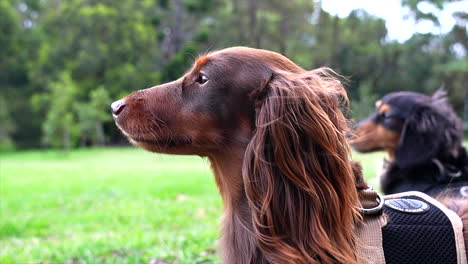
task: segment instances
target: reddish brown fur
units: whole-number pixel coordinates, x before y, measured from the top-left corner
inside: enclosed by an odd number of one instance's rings
[[[209,60],[208,56],[200,56],[195,63],[194,70],[195,72],[199,72],[203,67]]]
[[[437,199],[439,200],[450,209],[454,211],[456,214],[460,216],[463,224],[463,232],[465,247],[465,253],[468,257],[468,203],[465,198],[445,197],[442,195]]]
[[[350,152],[344,133],[347,129],[347,121],[340,110],[340,101],[348,101],[342,86],[327,69],[308,71],[301,68],[285,57],[273,52],[241,47],[236,47],[213,52],[199,59],[191,70],[176,81],[133,93],[124,99],[126,107],[115,119],[124,134],[134,143],[153,152],[200,155],[209,159],[224,203],[224,215],[221,245],[223,263],[299,263],[356,263],[354,226],[360,218],[354,206],[359,205],[357,190],[367,187],[361,176],[359,167],[349,159]],[[198,82],[201,72],[210,79],[205,83]]]

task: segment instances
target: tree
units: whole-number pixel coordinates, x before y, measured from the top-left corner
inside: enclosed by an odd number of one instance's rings
[[[78,130],[76,119],[76,110],[74,106],[75,98],[78,90],[77,86],[72,79],[69,72],[61,73],[58,81],[49,84],[49,93],[43,95],[41,99],[43,104],[44,102],[48,111],[44,122],[42,126],[43,134],[43,142],[46,146],[57,147],[62,147],[67,151],[73,146],[77,138]]]
[[[73,1],[62,1],[59,6],[47,6],[40,21],[45,36],[39,48],[39,55],[35,63],[32,63],[31,77],[37,85],[43,86],[50,81],[55,81],[64,69],[68,70],[79,87],[78,96],[79,100],[85,100],[92,90],[101,85],[107,87],[111,96],[116,97],[136,89],[147,87],[158,81],[158,77],[155,73],[155,60],[157,44],[156,34],[149,20],[152,16],[153,1],[140,1],[136,0],[118,1],[71,0]]]
[[[78,116],[78,119],[80,131],[81,145],[83,146],[88,144],[104,146],[105,144],[105,137],[103,127],[103,123],[112,119],[109,113],[109,108],[111,100],[106,89],[102,86],[90,92],[90,101],[86,103],[75,103],[75,110]]]
[[[14,143],[11,138],[11,133],[13,133],[16,129],[15,125],[12,120],[10,114],[7,104],[7,102],[3,96],[0,96],[0,151],[3,151],[12,150],[15,148]]]
[[[409,7],[410,11],[416,22],[420,21],[421,20],[428,20],[432,21],[435,25],[440,26],[440,23],[438,17],[434,14],[430,12],[425,12],[421,10],[419,4],[424,3],[428,4],[435,7],[440,10],[444,9],[444,4],[454,2],[458,2],[463,0],[402,0],[402,5],[408,7]]]
[[[109,103],[133,91],[180,78],[200,53],[230,46],[240,45],[263,48],[283,53],[304,68],[309,69],[324,66],[330,67],[348,78],[348,94],[352,103],[354,116],[359,118],[373,109],[373,101],[387,93],[402,90],[430,93],[441,87],[446,89],[455,109],[460,113],[465,109],[468,118],[468,94],[465,86],[467,73],[466,60],[468,41],[466,25],[468,16],[465,12],[454,12],[457,23],[451,32],[442,35],[416,34],[404,43],[388,40],[385,21],[358,9],[345,18],[332,16],[320,8],[320,2],[305,0],[208,0],[204,1],[192,0],[76,0],[62,1],[2,0],[0,6],[0,96],[6,103],[0,111],[2,125],[0,133],[18,148],[35,147],[42,141],[52,146],[99,145],[109,142],[114,143],[122,139],[107,110]],[[430,19],[437,18],[419,14],[418,3],[426,2],[440,8],[454,0],[403,0],[403,4],[409,7],[418,19]]]

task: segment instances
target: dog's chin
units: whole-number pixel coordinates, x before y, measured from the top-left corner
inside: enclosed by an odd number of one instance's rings
[[[383,151],[385,149],[379,146],[371,146],[367,145],[357,142],[352,142],[351,140],[350,144],[353,150],[354,150],[361,153],[367,153],[379,151]]]
[[[132,137],[128,137],[129,141],[134,145],[142,148],[148,151],[157,153],[172,154],[177,154],[181,155],[194,154],[191,150],[192,142],[190,139],[174,138],[149,139],[146,138]]]
[[[129,139],[132,144],[141,145],[141,144],[150,145],[163,148],[170,148],[189,145],[193,142],[190,139],[174,138],[149,139],[140,137],[131,137],[130,135]]]
[[[173,154],[186,154],[184,150],[189,149],[193,141],[189,138],[179,138],[175,137],[159,138],[151,138],[131,133],[127,131],[121,126],[116,122],[117,126],[123,135],[128,139],[131,144],[142,148],[151,152]]]

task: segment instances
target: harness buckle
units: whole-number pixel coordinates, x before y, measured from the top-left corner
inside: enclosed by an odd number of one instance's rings
[[[464,197],[468,198],[468,186],[464,186],[460,188],[460,194]]]
[[[375,200],[374,201],[373,197],[371,202],[377,202],[377,205],[373,207],[367,208],[363,207],[365,206],[357,207],[356,207],[362,214],[367,215],[372,215],[376,214],[381,213],[382,209],[384,205],[384,199],[380,194],[375,191],[374,191],[372,187],[370,187],[363,192],[372,193],[375,198]]]
[[[376,214],[381,212],[384,204],[384,198],[381,197],[380,194],[377,193],[377,197],[378,205],[372,208],[360,208],[361,212],[366,215],[371,215]]]

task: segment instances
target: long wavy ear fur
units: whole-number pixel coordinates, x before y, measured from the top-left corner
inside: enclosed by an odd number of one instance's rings
[[[401,168],[405,168],[425,163],[433,157],[440,151],[442,140],[442,127],[437,127],[441,120],[434,115],[431,115],[429,108],[425,107],[423,109],[419,109],[406,120],[401,135],[399,144],[395,151],[395,160],[397,165]]]
[[[434,93],[429,102],[418,107],[405,122],[401,135],[399,144],[395,151],[396,162],[399,167],[404,168],[422,164],[437,156],[441,152],[447,156],[451,155],[458,156],[462,137],[462,128],[461,121],[457,116],[447,101],[446,94],[443,90],[439,90]]]
[[[275,72],[267,85],[262,89],[256,111],[256,130],[246,152],[243,167],[243,175],[245,187],[252,213],[254,229],[258,244],[266,259],[271,263],[356,263],[356,257],[353,249],[354,235],[353,228],[359,216],[354,207],[358,202],[352,165],[349,159],[349,148],[344,133],[347,129],[347,121],[340,109],[341,100],[347,101],[346,93],[340,82],[333,78],[331,70],[320,69],[301,73]]]

